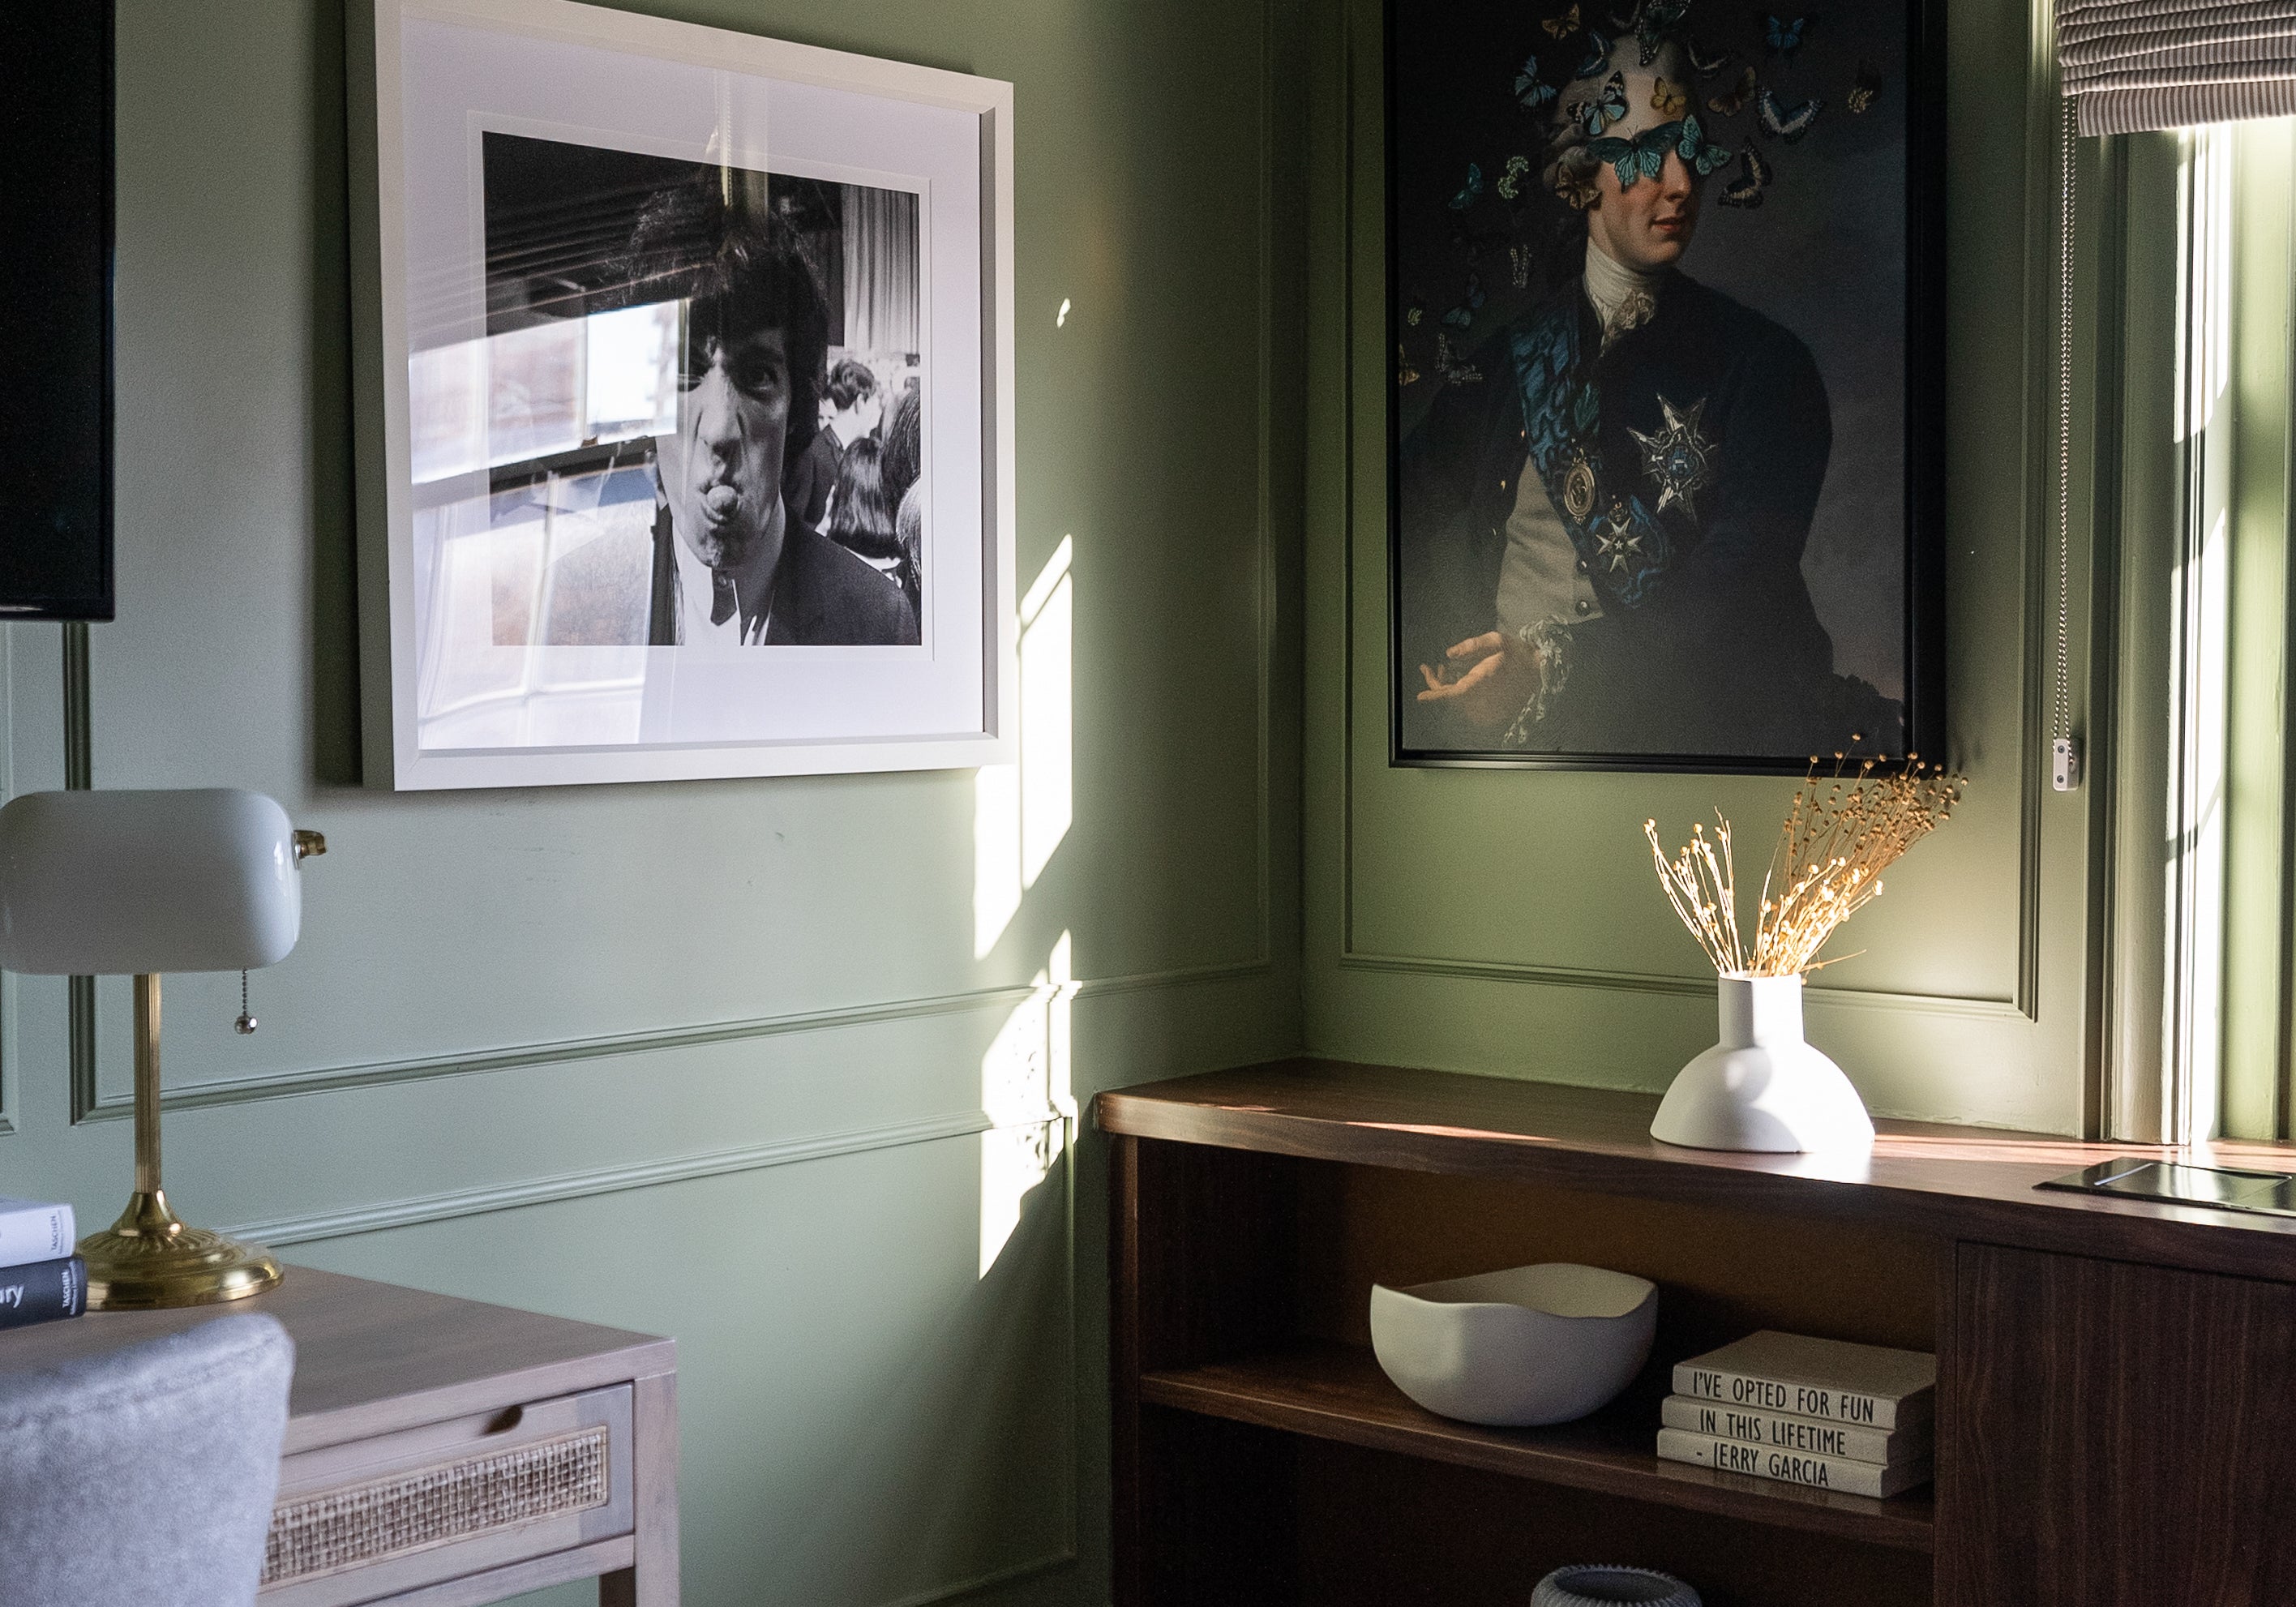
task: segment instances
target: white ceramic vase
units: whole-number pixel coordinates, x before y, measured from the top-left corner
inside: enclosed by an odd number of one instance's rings
[[[1838,1066],[1804,1039],[1802,978],[1726,974],[1718,978],[1719,1042],[1688,1063],[1675,1078],[1651,1127],[1652,1136],[1669,1144],[1711,1150],[1784,1152],[1870,1149],[1874,1131],[1860,1096]]]

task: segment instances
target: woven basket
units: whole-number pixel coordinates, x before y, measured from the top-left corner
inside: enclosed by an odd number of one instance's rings
[[[1672,1576],[1640,1568],[1611,1566],[1571,1566],[1554,1570],[1539,1582],[1531,1598],[1531,1607],[1701,1607],[1701,1597],[1693,1588]]]

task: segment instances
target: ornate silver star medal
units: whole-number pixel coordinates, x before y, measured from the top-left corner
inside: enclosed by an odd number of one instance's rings
[[[1597,555],[1604,563],[1608,571],[1614,573],[1626,570],[1633,560],[1642,556],[1644,545],[1643,537],[1634,527],[1631,518],[1622,504],[1614,504],[1607,517],[1604,528],[1596,531]]]
[[[1718,469],[1719,447],[1699,431],[1705,398],[1681,413],[1662,396],[1659,400],[1666,428],[1653,435],[1628,429],[1643,452],[1645,471],[1658,489],[1657,511],[1678,504],[1687,516],[1695,521],[1694,496],[1713,483]]]

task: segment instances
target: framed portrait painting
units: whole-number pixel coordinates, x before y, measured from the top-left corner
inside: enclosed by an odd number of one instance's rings
[[[1898,758],[1941,741],[1941,8],[1926,0],[1778,12],[1716,0],[1568,0],[1528,7],[1486,0],[1390,5],[1388,22],[1391,759],[1399,764],[1514,765],[1652,770],[1794,771],[1836,751]]]
[[[1011,86],[557,0],[350,0],[363,674],[369,782],[406,790],[974,766],[1008,758],[1014,707]]]

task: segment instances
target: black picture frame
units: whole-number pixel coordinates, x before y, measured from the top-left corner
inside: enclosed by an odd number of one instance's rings
[[[1406,712],[1423,684],[1420,656],[1406,640],[1406,545],[1404,463],[1408,417],[1404,378],[1415,365],[1409,336],[1439,317],[1439,303],[1418,287],[1406,231],[1427,226],[1431,194],[1423,142],[1471,95],[1506,95],[1507,80],[1530,66],[1520,46],[1549,12],[1632,26],[1652,0],[1625,0],[1617,16],[1604,0],[1557,0],[1529,10],[1479,0],[1389,0],[1385,9],[1386,225],[1387,573],[1390,762],[1393,767],[1733,774],[1801,774],[1813,760],[1810,751],[1611,751],[1587,743],[1554,750],[1414,743]],[[1945,44],[1943,0],[1901,0],[1879,11],[1904,14],[1904,65],[1882,91],[1904,96],[1904,323],[1902,406],[1902,551],[1898,553],[1901,740],[1891,747],[1849,745],[1895,769],[1911,754],[1941,755],[1946,739],[1945,539]],[[1442,97],[1405,82],[1414,40],[1489,39],[1486,74]],[[1705,12],[1745,31],[1749,11],[1696,0],[1669,7],[1694,35]],[[1486,185],[1501,176],[1505,152],[1494,145]],[[1480,258],[1503,276],[1508,270],[1485,241]],[[1441,160],[1456,162],[1467,144],[1455,138]],[[1775,20],[1765,11],[1752,11],[1755,27]],[[1539,182],[1535,165],[1520,183]]]
[[[60,7],[0,11],[0,138],[9,152],[9,181],[0,194],[0,429],[12,470],[0,482],[0,619],[105,621],[114,617],[113,485],[114,9],[111,0]]]

